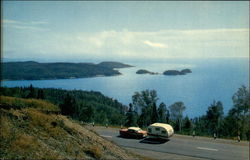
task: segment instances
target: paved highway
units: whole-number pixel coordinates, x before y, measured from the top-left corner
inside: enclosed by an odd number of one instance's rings
[[[189,160],[194,159],[205,159],[228,160],[249,160],[249,142],[238,142],[230,140],[217,139],[215,140],[211,138],[197,137],[194,138],[190,136],[175,135],[171,137],[169,141],[162,141],[162,142],[145,139],[140,140],[136,139],[131,139],[123,138],[119,137],[119,129],[112,128],[98,127],[89,127],[98,133],[101,136],[105,138],[114,142],[120,146],[145,156],[150,157],[156,159],[185,159]]]

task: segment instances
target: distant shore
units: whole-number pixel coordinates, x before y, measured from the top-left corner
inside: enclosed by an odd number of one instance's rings
[[[28,61],[26,62],[7,62],[3,63],[3,71],[2,80],[6,81],[19,80],[45,80],[68,79],[86,78],[101,77],[106,77],[122,75],[117,69],[122,68],[134,67],[130,65],[117,62],[102,62],[98,64],[88,63],[40,63],[33,61]]]

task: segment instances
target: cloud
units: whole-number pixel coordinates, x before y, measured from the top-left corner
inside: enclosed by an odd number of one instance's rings
[[[4,18],[3,23],[4,28],[9,28],[23,30],[32,30],[41,31],[48,30],[48,29],[41,26],[41,25],[48,24],[48,22],[42,21],[31,21],[29,22],[21,21],[6,19],[5,20]]]
[[[55,58],[53,59],[64,57],[65,59],[70,58],[78,59],[81,58],[102,58],[106,59],[117,58],[156,58],[160,59],[167,58],[198,58],[221,57],[249,57],[249,29],[219,29],[197,30],[163,30],[151,32],[137,32],[126,30],[118,31],[110,30],[92,33],[93,32],[68,32],[50,31],[46,34],[42,34],[34,32],[29,32],[27,27],[27,32],[20,32],[17,34],[5,33],[3,39],[4,43],[3,52],[5,57],[10,58],[16,58],[24,56],[28,57],[32,54],[32,57],[38,57]],[[7,23],[16,23],[11,21]],[[7,54],[11,51],[12,54]]]
[[[32,21],[29,23],[34,24],[48,24],[48,22],[42,21]]]
[[[168,46],[164,44],[158,43],[154,43],[147,40],[143,42],[145,44],[151,47],[158,48],[168,48]]]
[[[3,20],[3,24],[16,24],[21,22],[19,21],[11,20],[7,19],[3,19],[2,22]]]

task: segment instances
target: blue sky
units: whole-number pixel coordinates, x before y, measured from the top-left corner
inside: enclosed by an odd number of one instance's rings
[[[5,1],[3,4],[3,15],[2,19],[3,29],[3,57],[7,59],[33,60],[44,61],[81,61],[95,59],[106,60],[139,59],[197,58],[232,57],[249,57],[249,1],[236,2],[216,1],[195,2],[153,1],[142,1],[138,2],[132,1],[115,2],[111,1],[77,1],[73,2],[67,1],[54,1],[50,2],[36,1],[25,2],[19,1]]]

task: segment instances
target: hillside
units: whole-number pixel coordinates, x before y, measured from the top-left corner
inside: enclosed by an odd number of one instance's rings
[[[131,67],[128,65],[116,62],[103,62],[99,64],[87,63],[40,63],[32,61],[28,61],[26,62],[6,62],[2,64],[2,79],[13,80],[30,80],[53,79],[62,79],[77,78],[81,78],[101,76],[111,76],[120,75],[121,73],[113,68],[118,68]]]
[[[20,98],[32,98],[43,99],[48,101],[55,105],[59,105],[64,112],[66,110],[62,108],[70,108],[72,109],[70,114],[64,113],[80,121],[89,122],[93,122],[101,124],[106,124],[106,123],[114,125],[119,125],[124,122],[125,116],[125,112],[127,109],[127,107],[116,100],[103,95],[102,93],[93,91],[71,90],[67,90],[48,88],[35,88],[31,86],[29,87],[16,87],[14,88],[0,87],[0,95],[15,97]],[[70,100],[71,104],[67,104]]]
[[[1,96],[0,111],[1,118],[0,153],[0,158],[3,159],[66,159],[133,159],[138,158],[136,155],[132,154],[109,141],[99,136],[95,133],[89,130],[82,125],[69,119],[65,116],[58,114],[59,108],[52,104],[45,101],[32,99],[26,99]]]

